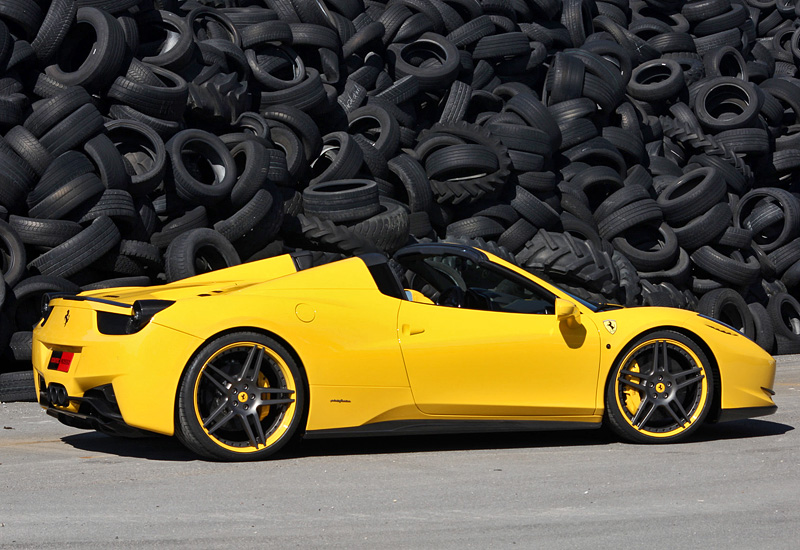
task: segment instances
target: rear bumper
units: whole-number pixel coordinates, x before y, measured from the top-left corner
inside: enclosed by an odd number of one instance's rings
[[[202,342],[196,337],[152,322],[139,332],[129,335],[105,335],[98,332],[94,312],[90,307],[80,307],[86,303],[69,304],[70,316],[69,324],[62,321],[68,309],[57,305],[52,318],[61,322],[49,322],[34,329],[33,361],[37,394],[41,405],[66,424],[97,429],[101,426],[117,433],[129,427],[169,435],[174,434],[174,410],[177,387],[185,364]],[[56,351],[72,353],[71,364],[60,369],[50,361]],[[54,384],[65,394],[54,404],[47,389]]]

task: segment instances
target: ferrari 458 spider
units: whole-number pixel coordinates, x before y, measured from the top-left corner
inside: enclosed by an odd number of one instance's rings
[[[435,243],[406,246],[391,258],[372,253],[311,268],[310,253],[294,253],[209,273],[157,287],[117,288],[46,298],[41,322],[34,329],[33,358],[39,403],[65,424],[122,435],[144,431],[177,436],[194,453],[222,460],[250,460],[268,457],[295,437],[446,432],[593,428],[605,422],[622,438],[636,442],[682,441],[703,423],[773,414],[775,360],[735,329],[699,314],[677,309],[588,303],[489,253],[463,245]]]

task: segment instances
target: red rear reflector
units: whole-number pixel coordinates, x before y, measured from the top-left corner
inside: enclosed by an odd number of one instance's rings
[[[50,359],[48,366],[48,370],[56,370],[62,372],[68,372],[75,353],[70,352],[54,351]]]

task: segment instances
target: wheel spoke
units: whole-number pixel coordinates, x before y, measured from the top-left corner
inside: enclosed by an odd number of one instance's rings
[[[657,405],[649,400],[644,400],[641,404],[635,416],[631,421],[632,425],[637,426],[641,428],[650,418],[653,413],[657,407]],[[645,414],[644,412],[648,404],[649,408]]]
[[[258,393],[264,393],[284,395],[291,395],[295,393],[295,391],[290,389],[271,387],[258,387],[257,390]]]
[[[677,408],[679,413],[680,413],[681,419],[675,419],[688,424],[691,420],[688,414],[682,404],[677,399],[672,402]],[[672,411],[672,407],[668,407],[671,413]]]
[[[224,393],[229,389],[230,384],[234,384],[234,379],[213,365],[209,363],[207,367],[203,372],[203,377],[210,382]],[[221,378],[229,384],[228,386],[214,377],[216,376]],[[215,376],[212,376],[213,372]]]
[[[694,384],[699,383],[703,380],[704,376],[701,374],[694,373],[698,374],[681,382],[676,384],[676,389],[681,389],[690,385]],[[697,369],[698,372],[701,369]]]
[[[647,390],[646,389],[645,386],[639,383],[631,382],[633,381],[623,378],[619,378],[619,382],[635,389],[643,392]]]
[[[248,415],[248,419],[253,419],[256,429],[256,443],[259,444],[266,445],[266,436],[264,432],[263,427],[260,421],[260,418],[257,412],[253,412],[255,413],[249,416]]]
[[[256,413],[240,416],[241,423],[246,433],[251,446],[258,447],[259,444],[264,445],[266,444],[266,438],[258,417]],[[251,419],[253,420],[256,427],[256,432],[253,431],[253,426],[251,426]]]
[[[213,423],[216,419],[225,409],[229,401],[227,397],[225,397],[220,405],[213,411],[210,414],[204,421],[204,427],[206,427]]]
[[[668,404],[663,407],[668,413],[675,421],[675,422],[681,426],[682,426],[687,422],[678,417],[678,416],[671,406]]]
[[[239,381],[247,379],[252,382],[258,382],[258,374],[260,371],[260,367],[263,354],[261,350],[258,346],[253,346],[250,351],[245,361],[242,366],[242,369],[239,375]],[[247,372],[251,372],[254,367],[254,371],[249,377]]]
[[[268,406],[275,405],[290,404],[296,401],[290,398],[285,398],[283,399],[262,399],[258,402],[257,406]]]
[[[208,429],[208,433],[211,434],[221,427],[229,422],[233,418],[237,415],[232,411],[229,411],[220,421],[215,424],[212,428]],[[207,428],[209,423],[209,421],[204,422],[204,427]]]

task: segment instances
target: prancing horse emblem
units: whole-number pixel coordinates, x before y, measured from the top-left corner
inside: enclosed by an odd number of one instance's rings
[[[69,310],[68,310],[64,318],[64,326],[66,326],[69,320],[70,314]]]
[[[605,320],[604,319],[603,324],[605,327],[609,332],[609,333],[613,335],[616,331],[617,329],[617,325],[615,320]]]

